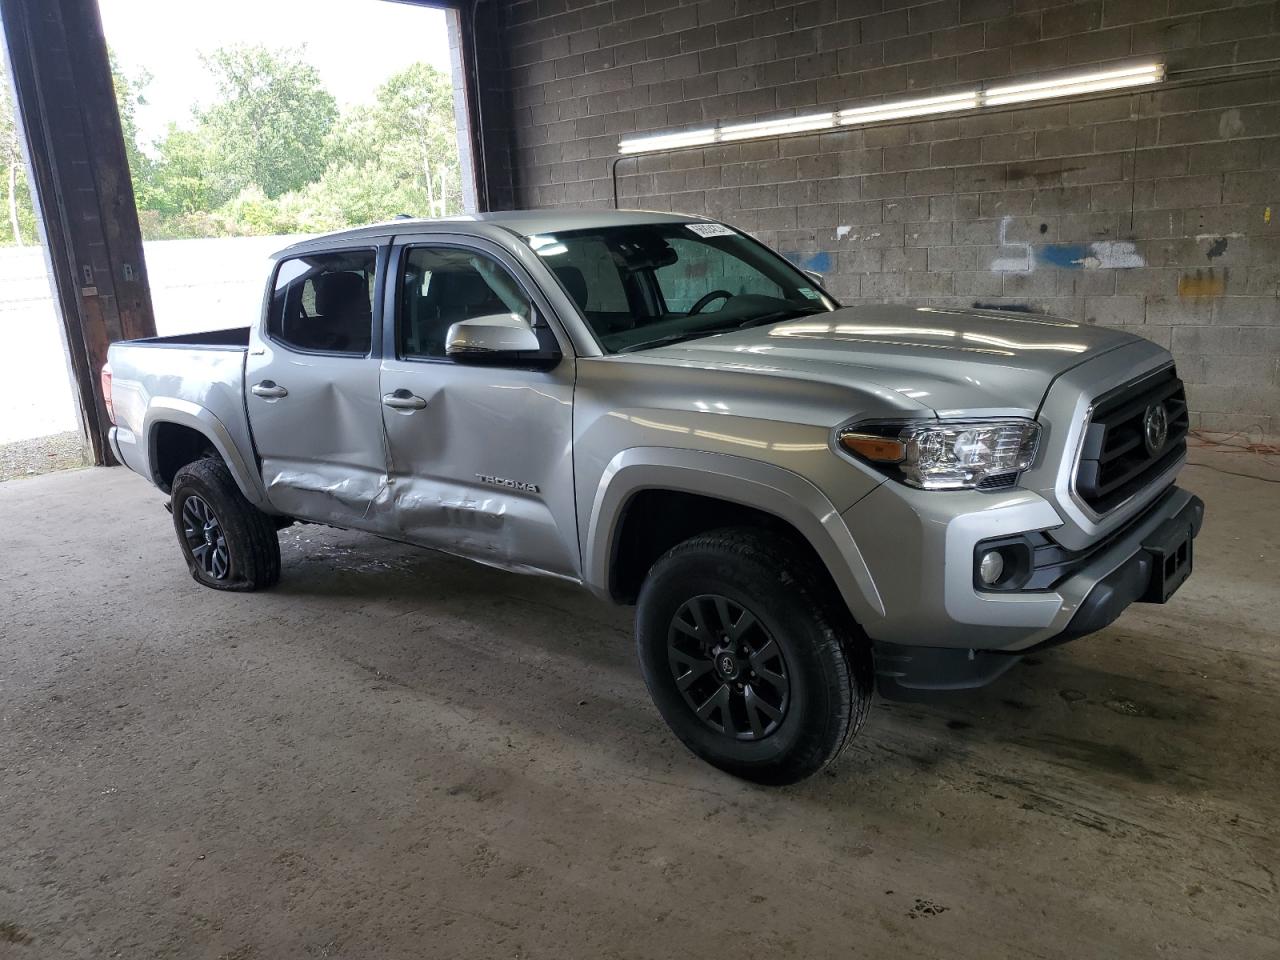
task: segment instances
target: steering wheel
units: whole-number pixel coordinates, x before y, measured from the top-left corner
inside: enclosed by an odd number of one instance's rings
[[[728,291],[722,290],[715,290],[698,299],[689,310],[687,315],[692,316],[700,313],[709,304],[717,299],[731,299],[734,295]]]

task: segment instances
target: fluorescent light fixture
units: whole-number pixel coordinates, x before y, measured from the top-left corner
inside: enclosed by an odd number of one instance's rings
[[[978,108],[980,95],[978,91],[968,91],[962,93],[926,98],[892,102],[838,111],[839,121],[842,125],[867,123]]]
[[[619,151],[624,155],[762,138],[940,114],[1149,85],[1165,80],[1166,70],[1164,63],[1155,62],[1036,81],[1016,83],[937,96],[887,102],[826,113],[716,126],[701,129],[632,137],[619,141]]]
[[[717,133],[715,127],[697,130],[655,135],[622,140],[619,145],[620,152],[625,153],[642,152],[716,143]]]
[[[998,86],[987,89],[983,96],[984,103],[989,106],[1026,102],[1156,83],[1164,79],[1166,67],[1161,63],[1150,63],[1131,67],[1055,78],[1041,81]]]
[[[730,141],[810,131],[835,127],[835,113],[830,113],[819,114],[726,126],[719,128],[719,140]]]

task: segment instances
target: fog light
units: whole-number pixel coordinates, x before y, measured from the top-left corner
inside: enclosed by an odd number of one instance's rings
[[[983,555],[979,564],[979,577],[985,585],[992,585],[998,582],[1004,571],[1004,560],[1000,550],[990,550]]]

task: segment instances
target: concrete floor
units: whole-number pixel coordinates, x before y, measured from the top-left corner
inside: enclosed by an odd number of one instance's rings
[[[161,495],[124,470],[73,472],[0,485],[0,956],[25,958],[584,957],[722,956],[1023,958],[1280,956],[1280,753],[1280,575],[1280,487],[1191,466],[1183,480],[1209,502],[1195,576],[1167,607],[1136,607],[1105,633],[1041,655],[989,690],[934,707],[878,704],[863,734],[834,772],[782,791],[743,785],[695,761],[669,736],[648,700],[630,648],[630,610],[608,608],[567,584],[510,575],[366,537],[304,526],[284,534],[285,580],[273,592],[237,597],[200,589],[183,569]]]

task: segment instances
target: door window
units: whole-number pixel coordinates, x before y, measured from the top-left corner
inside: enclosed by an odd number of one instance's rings
[[[310,254],[283,260],[277,272],[268,319],[268,334],[283,345],[302,351],[338,354],[366,355],[370,353],[376,266],[376,253],[372,249]]]
[[[445,359],[448,328],[455,323],[471,318],[501,314],[516,315],[528,323],[532,319],[532,304],[522,288],[506,269],[489,256],[475,251],[442,247],[416,247],[408,250],[401,280],[402,292],[398,321],[398,357]]]

